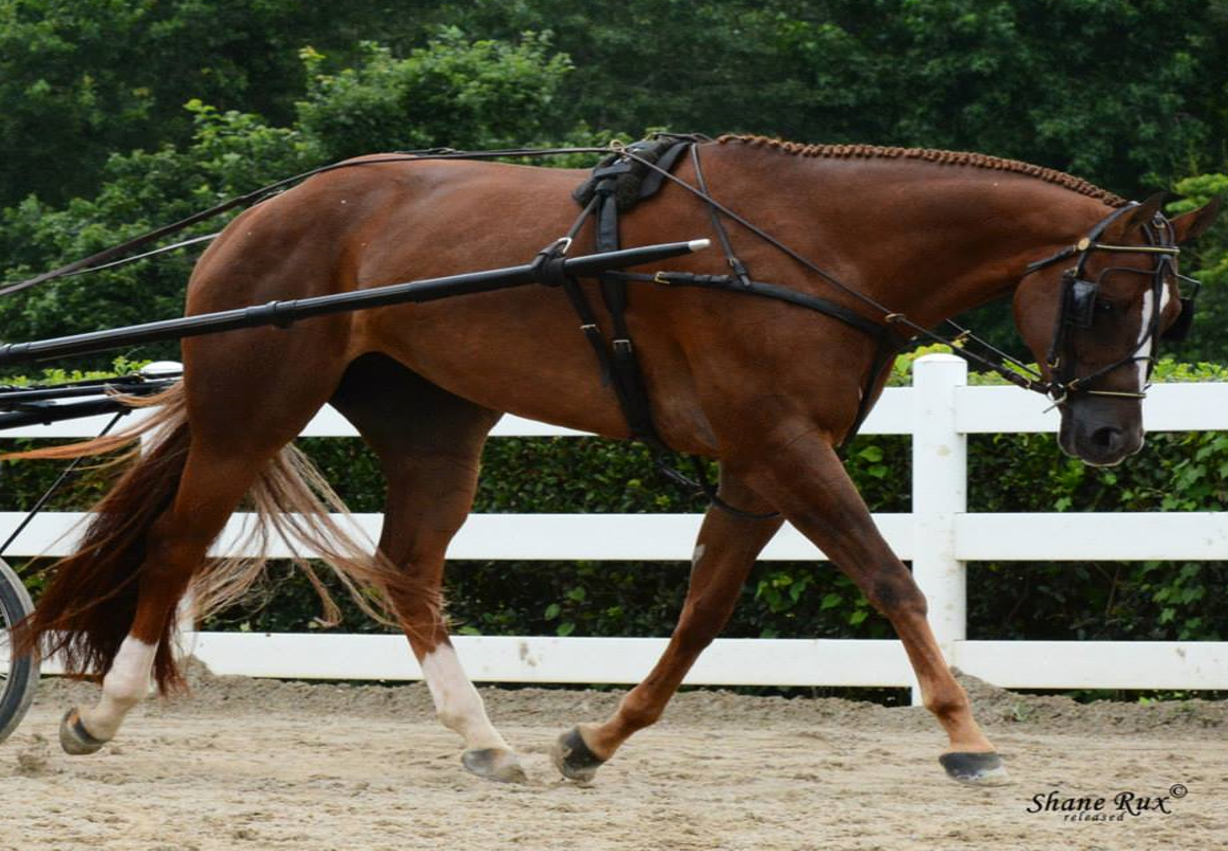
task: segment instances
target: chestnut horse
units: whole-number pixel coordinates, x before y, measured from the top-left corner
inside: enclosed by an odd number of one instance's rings
[[[492,724],[449,642],[439,592],[447,545],[471,508],[485,436],[504,412],[619,439],[629,432],[614,394],[597,380],[594,357],[563,294],[540,286],[311,319],[289,330],[251,329],[184,341],[184,378],[142,429],[159,428],[153,449],[135,460],[101,505],[78,553],[60,562],[27,631],[84,672],[103,674],[100,701],[65,715],[60,740],[70,753],[91,753],[115,735],[125,714],[147,693],[151,672],[163,689],[178,682],[171,644],[176,604],[189,588],[206,607],[235,599],[258,570],[205,558],[208,547],[246,496],[266,517],[323,550],[357,586],[373,586],[409,639],[444,724],[464,737],[464,767],[497,781],[524,777],[516,754]],[[1159,199],[1137,206],[1062,172],[976,154],[861,146],[812,146],[735,135],[699,146],[711,195],[860,292],[925,327],[1011,292],[1021,336],[1042,365],[1062,332],[1061,374],[1092,378],[1062,402],[1061,448],[1096,464],[1114,464],[1143,445],[1140,398],[1157,337],[1179,314],[1174,245],[1206,228],[1215,212],[1208,207],[1169,222],[1157,215]],[[791,304],[727,292],[646,285],[633,290],[629,317],[658,434],[673,449],[719,459],[721,497],[746,512],[780,513],[769,519],[710,509],[699,532],[687,598],[669,645],[656,666],[603,723],[576,726],[555,743],[555,762],[566,777],[587,780],[635,732],[656,721],[701,651],[721,629],[758,554],[786,518],[849,576],[898,632],[929,708],[950,738],[940,760],[950,777],[969,782],[1003,782],[1006,772],[949,670],[927,623],[925,597],[883,539],[836,453],[868,395],[880,394],[887,370],[874,371],[877,344],[862,328]],[[189,283],[188,314],[519,263],[566,230],[578,211],[569,195],[585,173],[487,162],[426,160],[376,163],[322,174],[239,215],[202,257]],[[331,403],[347,417],[379,456],[388,482],[385,523],[375,559],[341,544],[318,493],[327,492],[287,447],[322,405]],[[886,318],[739,225],[729,224],[733,248],[756,278],[836,302],[876,323]],[[624,216],[621,235],[626,246],[714,234],[708,207],[670,183]],[[1033,264],[1056,255],[1099,283],[1100,310],[1086,328],[1064,332],[1064,262]],[[723,262],[709,252],[671,262],[669,271],[721,274]],[[111,450],[124,440],[110,438],[43,456]],[[1134,249],[1155,243],[1155,228],[1170,228],[1159,255]],[[695,165],[683,158],[674,173],[693,185]],[[1098,245],[1071,246],[1090,233]],[[591,222],[578,238],[591,245]]]

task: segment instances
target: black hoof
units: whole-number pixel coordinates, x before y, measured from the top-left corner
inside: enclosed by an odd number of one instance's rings
[[[553,763],[565,778],[581,782],[589,782],[593,780],[597,770],[605,762],[590,750],[581,735],[578,728],[573,728],[558,738],[552,747],[550,755]]]
[[[997,752],[952,752],[940,755],[939,760],[949,777],[960,782],[974,785],[991,786],[1005,785],[1011,782],[1009,775]]]
[[[494,748],[466,750],[462,756],[462,763],[466,769],[477,776],[497,782],[526,783],[527,777],[515,753],[509,750]]]
[[[106,742],[95,737],[87,731],[81,721],[77,708],[72,708],[64,715],[60,727],[60,742],[63,750],[69,755],[85,755],[94,753],[101,749]]]

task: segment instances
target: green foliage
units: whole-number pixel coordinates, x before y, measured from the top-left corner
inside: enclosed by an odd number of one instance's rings
[[[387,4],[376,0],[349,0],[345,3],[317,3],[295,0],[0,0],[0,151],[0,204],[9,205],[32,193],[53,204],[96,191],[109,155],[137,148],[158,149],[165,144],[186,144],[194,131],[192,119],[181,107],[193,97],[221,108],[262,114],[277,122],[289,121],[304,87],[297,51],[308,43],[342,60],[360,38],[357,31],[375,34],[389,21],[419,26],[416,16],[390,15]]]
[[[32,196],[0,213],[0,280],[14,280],[94,252],[262,185],[346,155],[374,150],[458,144],[475,148],[497,148],[542,138],[541,118],[570,66],[565,57],[550,53],[546,38],[528,34],[517,42],[467,41],[451,29],[405,59],[394,59],[387,49],[366,43],[355,67],[324,74],[325,59],[317,51],[305,51],[303,60],[313,79],[305,98],[295,106],[301,118],[294,126],[274,126],[257,114],[215,108],[194,98],[185,105],[194,126],[190,144],[112,155],[105,164],[101,188],[92,199],[77,198],[58,208]],[[187,252],[79,278],[62,279],[0,302],[0,325],[9,339],[32,339],[120,326],[180,315],[194,254]],[[176,344],[141,347],[142,357],[175,357]],[[220,217],[183,232],[184,238],[220,229],[228,218]],[[571,138],[584,141],[583,129],[576,127]]]
[[[371,42],[362,43],[362,65],[332,73],[319,72],[326,59],[313,51],[305,54],[309,70],[314,71],[305,101],[298,103],[298,122],[304,133],[317,140],[322,160],[336,160],[364,153],[445,146],[458,149],[513,148],[546,141],[541,120],[552,112],[553,100],[572,64],[565,55],[551,53],[549,37],[528,32],[516,42],[484,40],[469,42],[458,29],[443,29],[426,47],[412,51],[405,59],[396,59],[387,47]]]
[[[505,38],[524,30],[552,30],[555,44],[574,59],[577,71],[561,102],[564,114],[581,116],[597,126],[642,127],[653,124],[707,132],[747,131],[817,142],[858,142],[978,150],[1068,170],[1130,196],[1207,165],[1205,156],[1217,157],[1228,135],[1228,116],[1222,104],[1228,11],[1224,3],[1201,0],[1083,0],[1077,3],[963,0],[826,0],[822,3],[782,0],[693,3],[635,0],[594,9],[563,0],[479,1],[453,7],[455,18],[468,32]]]
[[[1198,298],[1194,324],[1189,340],[1175,350],[1183,359],[1228,361],[1228,216],[1222,212],[1215,225],[1193,245],[1183,247],[1182,267],[1184,272],[1190,269],[1203,286]],[[1199,174],[1179,181],[1174,189],[1185,198],[1169,206],[1168,215],[1176,215],[1200,207],[1216,196],[1228,203],[1228,172]]]

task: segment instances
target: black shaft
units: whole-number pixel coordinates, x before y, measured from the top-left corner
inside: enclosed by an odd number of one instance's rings
[[[554,258],[539,264],[529,264],[384,286],[363,290],[285,301],[275,301],[261,305],[45,340],[0,345],[0,367],[66,356],[90,354],[131,345],[268,325],[287,326],[298,320],[323,315],[411,302],[426,302],[449,297],[486,292],[558,279],[558,273],[571,277],[590,277],[600,272],[654,262],[686,254],[707,246],[707,239],[638,247],[571,258]],[[544,274],[543,265],[556,264],[552,275]]]

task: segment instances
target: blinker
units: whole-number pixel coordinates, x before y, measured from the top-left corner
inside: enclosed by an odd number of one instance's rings
[[[1068,274],[1065,279],[1066,283],[1063,323],[1082,329],[1090,329],[1093,324],[1097,304],[1098,284],[1078,278],[1072,274]]]

